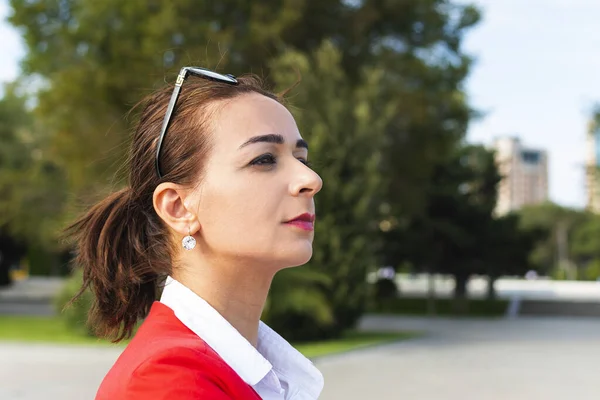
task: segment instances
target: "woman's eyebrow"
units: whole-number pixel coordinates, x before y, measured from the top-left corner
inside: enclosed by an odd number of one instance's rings
[[[266,135],[262,135],[253,137],[248,140],[239,147],[239,149],[251,144],[258,143],[268,143],[283,144],[285,141],[283,136],[279,134],[268,134]],[[298,139],[296,142],[296,148],[303,148],[308,149],[308,143],[302,139]]]

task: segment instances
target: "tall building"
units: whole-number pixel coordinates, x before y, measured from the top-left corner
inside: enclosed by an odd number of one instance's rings
[[[600,125],[596,121],[592,120],[589,125],[586,144],[586,178],[587,200],[587,209],[596,213],[600,213],[600,129]]]
[[[496,152],[495,157],[499,172],[503,178],[498,187],[498,198],[495,210],[496,215],[503,215],[511,211],[520,209],[522,206],[542,203],[548,200],[548,172],[547,167],[548,159],[546,151],[538,149],[525,148],[517,137],[503,137],[495,140],[493,147]]]

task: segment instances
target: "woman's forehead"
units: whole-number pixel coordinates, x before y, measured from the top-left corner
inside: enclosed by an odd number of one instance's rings
[[[257,135],[274,134],[281,135],[286,142],[296,142],[301,137],[294,119],[290,112],[280,103],[272,99],[257,93],[253,93],[240,96],[228,102],[220,110],[216,118],[215,131],[215,142],[227,141],[229,146],[234,145],[240,146],[249,139]]]

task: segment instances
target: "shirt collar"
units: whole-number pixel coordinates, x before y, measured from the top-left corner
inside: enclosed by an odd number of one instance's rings
[[[261,321],[259,326],[258,339],[258,350],[264,357],[270,361],[276,374],[281,377],[284,377],[288,384],[291,391],[297,390],[306,392],[310,398],[318,399],[324,385],[324,380],[321,373],[310,360],[292,346],[282,337]]]
[[[291,388],[296,385],[298,390],[306,391],[312,398],[317,399],[323,387],[323,377],[316,367],[304,356],[273,330],[261,321],[259,325],[257,349],[250,343],[220,314],[207,302],[188,288],[173,278],[168,276],[160,301],[171,309],[180,321],[201,338],[250,386],[254,386],[259,382],[273,369],[277,375],[285,377]]]

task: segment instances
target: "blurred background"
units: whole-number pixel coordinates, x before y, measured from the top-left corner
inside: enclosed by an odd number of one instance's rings
[[[600,55],[600,3],[590,0],[471,0],[267,0],[255,1],[127,0],[0,0],[0,359],[0,399],[93,399],[97,386],[123,348],[93,337],[84,323],[89,297],[61,312],[80,281],[80,274],[71,272],[72,245],[59,239],[61,229],[93,202],[126,184],[123,167],[136,114],[126,114],[145,94],[173,80],[182,65],[196,65],[238,75],[250,71],[263,77],[274,90],[283,90],[302,80],[289,96],[290,107],[311,150],[311,160],[326,184],[316,199],[319,216],[312,259],[308,265],[280,273],[274,281],[263,319],[315,361],[326,377],[323,399],[596,399],[600,345]]]

